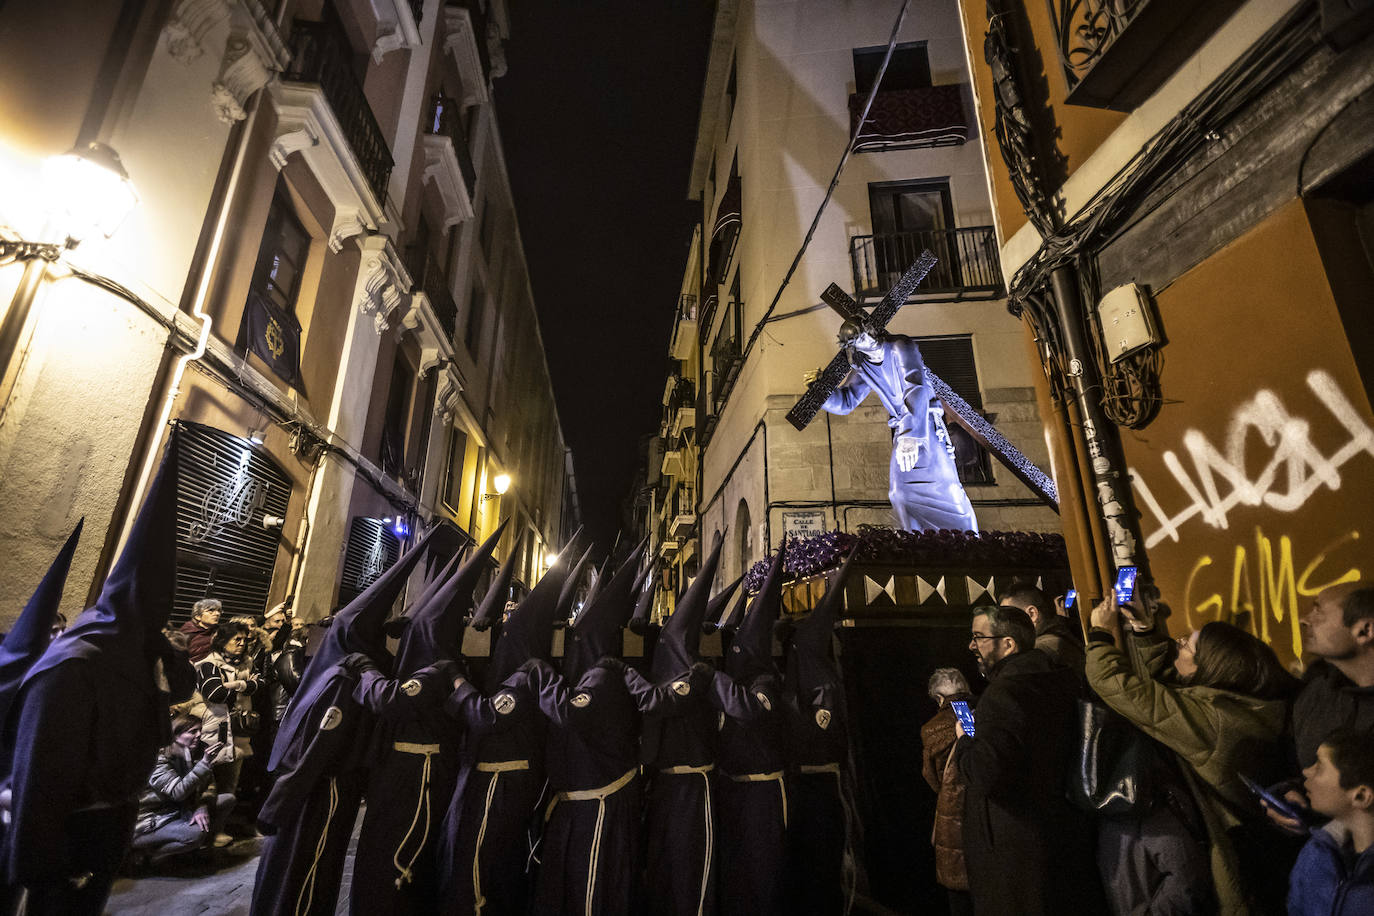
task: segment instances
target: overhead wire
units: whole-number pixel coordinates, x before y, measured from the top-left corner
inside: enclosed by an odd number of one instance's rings
[[[900,31],[908,12],[912,0],[904,0],[894,22],[883,59],[870,88],[861,113],[855,124],[853,132],[837,164],[829,184],[798,250],[765,312],[753,329],[739,357],[741,365],[746,362],[758,338],[768,323],[784,292],[793,277],[813,238],[823,214],[832,198],[846,164],[853,152],[868,116],[896,47]]]

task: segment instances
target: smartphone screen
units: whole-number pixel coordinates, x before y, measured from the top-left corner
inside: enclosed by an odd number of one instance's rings
[[[1243,784],[1256,796],[1281,815],[1300,822],[1306,822],[1308,811],[1287,800],[1278,798],[1242,772],[1239,776]]]
[[[973,714],[967,702],[962,700],[953,700],[950,704],[966,735],[971,736],[975,735],[975,726]]]
[[[227,720],[220,722],[218,729],[218,742],[225,745],[228,741],[228,736],[229,722]]]
[[[1137,575],[1137,566],[1125,566],[1118,569],[1115,590],[1118,604],[1126,604],[1132,599]]]
[[[1069,589],[1066,593],[1064,601],[1064,608],[1069,609],[1073,607],[1075,603],[1077,594],[1075,589]]]

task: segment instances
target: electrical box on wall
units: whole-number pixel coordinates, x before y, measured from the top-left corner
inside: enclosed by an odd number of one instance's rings
[[[1098,314],[1108,357],[1115,362],[1143,348],[1159,344],[1160,340],[1149,295],[1145,290],[1133,283],[1115,288],[1104,295],[1098,304]]]

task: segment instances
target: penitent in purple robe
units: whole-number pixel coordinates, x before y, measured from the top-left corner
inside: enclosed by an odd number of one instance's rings
[[[780,609],[782,576],[786,547],[783,543],[773,558],[763,587],[746,612],[712,685],[711,698],[720,713],[717,747],[717,820],[720,854],[719,911],[726,916],[770,916],[786,912],[784,875],[788,813],[785,756],[785,731],[788,706],[772,657],[773,629]]]
[[[642,758],[651,773],[645,819],[646,847],[645,879],[649,891],[645,899],[645,912],[657,916],[704,916],[715,912],[716,855],[714,786],[716,714],[703,691],[694,691],[685,703],[667,713],[644,717]],[[691,584],[662,628],[652,662],[653,680],[659,684],[696,663],[703,618],[718,564],[722,542],[719,535],[696,580]]]

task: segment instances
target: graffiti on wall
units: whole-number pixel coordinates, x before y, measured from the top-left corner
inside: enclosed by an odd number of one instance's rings
[[[1296,513],[1322,488],[1335,492],[1350,476],[1349,463],[1374,455],[1374,432],[1330,374],[1313,369],[1303,381],[1325,410],[1312,418],[1292,412],[1279,395],[1265,388],[1236,408],[1220,443],[1213,443],[1204,432],[1191,428],[1184,434],[1182,453],[1167,449],[1161,459],[1175,487],[1153,485],[1135,467],[1130,470],[1140,507],[1146,512],[1144,537],[1148,549],[1167,542],[1181,543],[1188,526],[1202,524],[1216,530],[1230,530],[1231,515],[1240,508],[1261,508],[1279,515]],[[1326,543],[1296,543],[1291,535],[1276,531],[1282,519],[1276,517],[1269,530],[1256,526],[1252,536],[1240,534],[1227,553],[1212,552],[1195,557],[1186,581],[1183,609],[1190,629],[1215,618],[1240,623],[1268,642],[1291,645],[1293,656],[1301,655],[1300,614],[1312,597],[1328,586],[1361,579],[1358,529],[1338,533]],[[1317,431],[1321,440],[1340,442],[1326,451],[1312,440]]]
[[[1210,620],[1223,620],[1245,626],[1266,642],[1278,646],[1286,638],[1294,658],[1303,653],[1299,619],[1312,598],[1327,587],[1363,578],[1355,556],[1359,532],[1354,529],[1313,550],[1298,550],[1296,557],[1292,539],[1288,535],[1271,536],[1256,526],[1253,541],[1237,543],[1229,556],[1200,555],[1194,562],[1186,581],[1183,606],[1188,629],[1197,629]]]
[[[1132,467],[1133,483],[1142,505],[1152,512],[1160,527],[1146,535],[1147,550],[1166,540],[1179,541],[1179,529],[1195,517],[1216,529],[1227,529],[1229,512],[1240,506],[1265,507],[1277,512],[1294,513],[1320,488],[1341,489],[1341,467],[1364,454],[1374,456],[1374,430],[1364,421],[1334,379],[1327,373],[1316,369],[1306,376],[1306,384],[1350,438],[1328,456],[1311,441],[1312,421],[1290,413],[1281,398],[1270,390],[1261,390],[1234,413],[1227,430],[1224,452],[1211,443],[1201,430],[1189,429],[1182,442],[1193,467],[1189,470],[1176,452],[1166,450],[1162,460],[1183,493],[1184,502],[1174,510],[1166,509],[1142,475]],[[1247,451],[1251,432],[1257,433],[1268,451],[1268,460],[1255,472],[1250,471]]]

